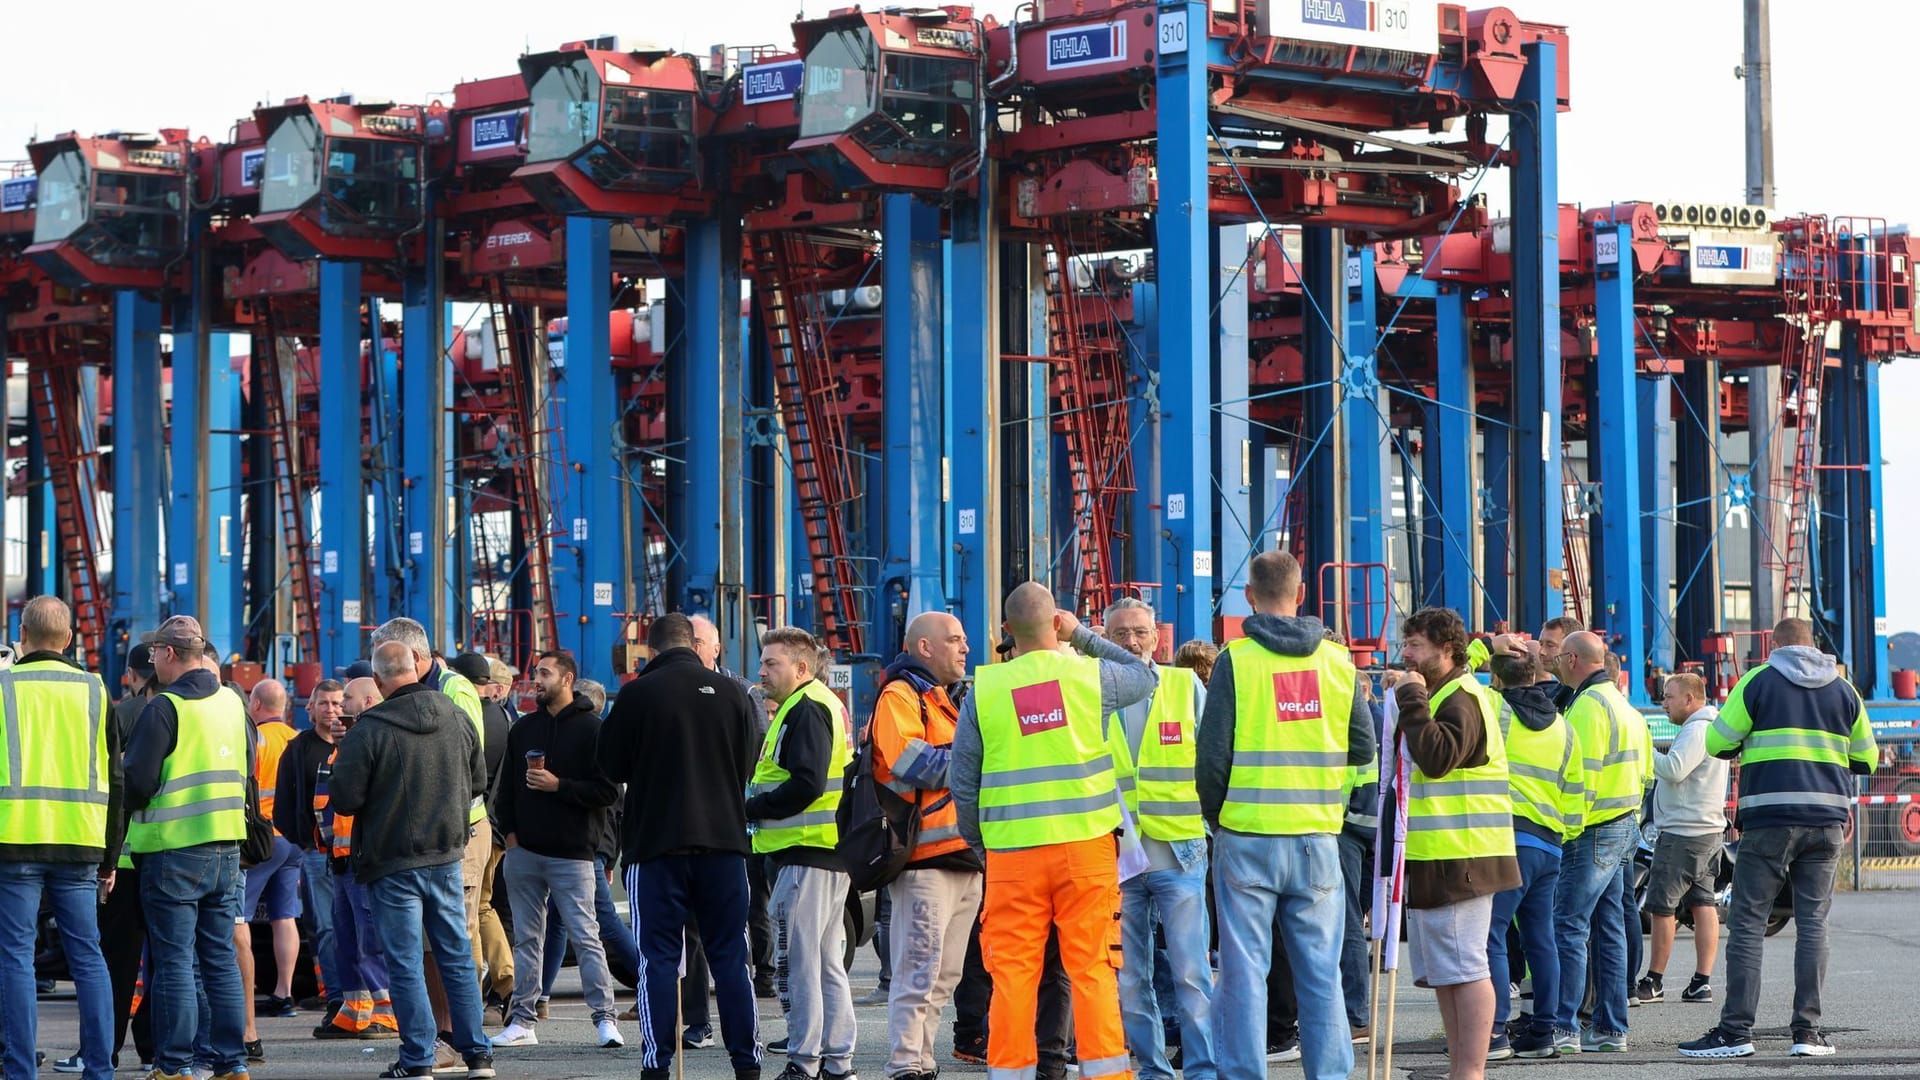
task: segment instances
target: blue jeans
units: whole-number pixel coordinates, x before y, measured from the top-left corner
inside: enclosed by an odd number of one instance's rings
[[[1633,885],[1636,868],[1631,849],[1628,857],[1622,860],[1620,869],[1622,934],[1625,945],[1625,985],[1627,993],[1632,994],[1643,957],[1644,940],[1641,927],[1640,912]]]
[[[334,955],[333,900],[334,880],[329,868],[330,859],[327,852],[314,850],[301,852],[302,880],[306,896],[305,909],[311,919],[313,954],[325,998],[331,1004],[341,1003],[344,989]]]
[[[1508,927],[1517,914],[1534,993],[1531,1028],[1532,1032],[1550,1034],[1557,1014],[1560,965],[1555,939],[1554,908],[1562,856],[1522,844],[1515,847],[1522,881],[1521,887],[1496,894],[1488,943],[1489,970],[1493,973],[1495,996],[1494,1032],[1501,1032],[1510,1015],[1511,999],[1507,986],[1509,966],[1507,947]]]
[[[1370,974],[1370,942],[1363,921],[1371,909],[1373,850],[1371,842],[1344,830],[1338,837],[1338,842],[1345,893],[1345,920],[1340,959],[1340,965],[1348,1022],[1354,1028],[1370,1027],[1371,1009],[1369,998]]]
[[[51,906],[77,992],[82,1058],[88,1080],[107,1080],[112,1074],[112,986],[99,944],[97,867],[84,863],[0,862],[0,999],[14,1004],[0,1009],[6,1043],[3,1074],[31,1078],[36,1072],[37,1008],[35,1004],[35,965],[37,924],[43,894]]]
[[[219,1073],[248,1071],[244,1042],[244,1001],[233,937],[240,905],[239,844],[220,842],[139,855],[142,898],[147,914],[150,957],[148,995],[153,999],[152,1018],[156,1069],[179,1075],[198,1065]]]
[[[1291,960],[1300,1012],[1302,1063],[1306,1080],[1345,1080],[1354,1063],[1339,963],[1344,917],[1344,892],[1337,841],[1335,835],[1257,836],[1222,830],[1215,836],[1215,897],[1220,925],[1220,962],[1218,987],[1212,1010],[1215,1060],[1220,1080],[1266,1080],[1268,1068],[1266,1057],[1267,974],[1272,960],[1276,912],[1285,947]]]
[[[1207,866],[1203,858],[1190,869],[1153,870],[1121,883],[1122,955],[1131,959],[1119,969],[1119,988],[1124,1030],[1137,1060],[1137,1074],[1145,1080],[1172,1080],[1173,1071],[1166,1057],[1161,1013],[1154,986],[1157,958],[1152,935],[1156,910],[1166,938],[1166,959],[1175,983],[1181,1026],[1182,1070],[1190,1080],[1212,1080],[1214,1073],[1210,1023],[1210,1002],[1214,981],[1209,960],[1209,929],[1205,899]]]
[[[1579,1031],[1578,1013],[1588,986],[1588,946],[1591,938],[1596,995],[1593,1024],[1595,1031],[1618,1034],[1627,1032],[1625,927],[1620,916],[1621,862],[1629,856],[1636,842],[1636,815],[1630,813],[1585,832],[1564,847],[1554,907],[1560,967],[1555,1027],[1561,1031]]]
[[[430,946],[437,963],[447,1003],[453,1047],[465,1057],[492,1051],[482,1028],[482,1007],[470,940],[466,928],[461,862],[457,860],[442,865],[398,871],[365,884],[371,913],[385,955],[398,961],[389,965],[390,991],[401,1036],[400,1064],[412,1067],[433,1065],[436,1025],[428,998],[423,965],[414,961]]]

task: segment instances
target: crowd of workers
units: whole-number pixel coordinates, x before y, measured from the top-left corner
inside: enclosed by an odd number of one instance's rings
[[[1400,665],[1375,682],[1318,620],[1300,615],[1301,569],[1285,552],[1252,559],[1242,636],[1222,648],[1191,641],[1160,667],[1155,612],[1139,599],[1116,601],[1094,633],[1033,582],[1007,596],[1000,662],[974,666],[960,621],[938,611],[913,618],[868,717],[854,718],[823,681],[829,656],[807,631],[783,626],[763,635],[756,685],[721,669],[713,624],[675,613],[651,622],[648,663],[609,702],[564,653],[543,653],[531,673],[536,708],[516,718],[505,705],[518,672],[485,655],[441,659],[418,622],[395,618],[372,633],[370,655],[306,696],[311,729],[295,733],[285,686],[266,679],[242,700],[192,616],[171,616],[129,655],[129,696],[112,706],[102,681],[70,660],[71,612],[51,596],[24,605],[19,658],[0,677],[6,773],[0,792],[0,1019],[7,1079],[35,1073],[34,938],[46,903],[77,991],[81,1048],[56,1070],[108,1078],[129,1036],[153,1080],[243,1077],[266,1058],[255,1017],[320,1010],[316,1039],[398,1039],[398,1059],[380,1076],[494,1075],[494,1050],[536,1043],[562,952],[572,946],[599,1047],[623,1046],[620,1019],[638,1021],[643,1078],[663,1080],[677,1051],[712,1046],[708,983],[736,1078],[759,1080],[763,1051],[787,1057],[781,1080],[854,1080],[855,1002],[844,961],[849,874],[840,834],[852,806],[873,804],[897,823],[903,866],[884,886],[888,1080],[933,1080],[941,1010],[955,1004],[954,1057],[986,1064],[991,1080],[1098,1079],[1256,1080],[1273,1061],[1299,1060],[1309,1080],[1343,1079],[1374,1032],[1371,995],[1381,975],[1374,879],[1406,910],[1406,967],[1439,1001],[1453,1078],[1481,1077],[1487,1060],[1626,1050],[1629,1006],[1663,1001],[1679,911],[1693,916],[1696,968],[1678,997],[1711,1002],[1729,758],[1739,758],[1739,849],[1729,910],[1725,997],[1718,1024],[1678,1052],[1705,1059],[1752,1055],[1762,935],[1776,897],[1789,890],[1797,927],[1791,1054],[1831,1055],[1820,1012],[1827,907],[1855,782],[1878,762],[1862,702],[1798,619],[1775,627],[1773,652],[1714,710],[1697,675],[1667,679],[1663,704],[1679,733],[1658,753],[1599,636],[1561,618],[1528,637],[1471,638],[1456,612],[1424,608],[1399,627]],[[1644,904],[1654,930],[1643,978],[1631,870],[1644,805],[1658,831]],[[321,992],[293,998],[304,906]],[[262,912],[271,930],[274,978],[256,980],[249,921]],[[763,1045],[756,996],[780,999],[785,1038]],[[621,864],[632,922],[621,926],[608,885]],[[1532,988],[1530,1012],[1509,1018],[1522,975]],[[615,981],[638,988],[633,1008],[619,1013]]]

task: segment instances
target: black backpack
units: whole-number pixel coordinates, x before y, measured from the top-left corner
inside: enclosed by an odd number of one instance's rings
[[[871,719],[861,738],[844,779],[842,797],[835,814],[839,838],[835,847],[855,891],[869,891],[884,887],[900,875],[917,843],[922,810],[917,799],[910,801],[881,786],[874,775]],[[925,702],[920,703],[924,718]]]

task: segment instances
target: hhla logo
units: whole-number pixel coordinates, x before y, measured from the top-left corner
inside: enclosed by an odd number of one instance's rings
[[[1318,672],[1309,671],[1276,672],[1273,676],[1274,695],[1277,719],[1280,723],[1322,718],[1322,708]]]
[[[1055,680],[1040,684],[1016,688],[1012,692],[1012,699],[1021,735],[1027,735],[1065,727],[1067,723],[1063,696],[1059,682]]]

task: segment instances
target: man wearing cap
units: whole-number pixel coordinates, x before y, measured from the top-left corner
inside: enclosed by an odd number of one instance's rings
[[[112,985],[113,1053],[117,1058],[125,1044],[130,1020],[138,1061],[147,1062],[154,1060],[151,1018],[152,994],[141,996],[135,1010],[135,997],[147,942],[147,923],[140,897],[139,873],[123,842],[119,847],[114,886],[100,910],[100,943]],[[109,752],[116,770],[120,760],[119,748],[126,745],[143,710],[160,689],[152,661],[152,646],[140,642],[128,650],[124,677],[129,693],[113,706]],[[123,806],[109,827],[123,838],[126,826],[126,814]],[[75,1066],[79,1054],[55,1065]]]
[[[504,835],[499,829],[493,806],[493,798],[513,716],[505,703],[512,683],[511,669],[497,658],[470,652],[456,657],[449,666],[473,683],[481,700],[483,753],[488,779],[489,855],[480,879],[477,914],[477,932],[473,936],[475,961],[480,974],[483,998],[505,1010],[512,991],[515,971],[512,948],[493,904],[494,889],[504,852]]]
[[[114,1071],[109,1046],[111,984],[99,945],[97,889],[113,885],[120,791],[109,750],[119,744],[108,723],[108,700],[103,682],[63,655],[73,641],[71,610],[55,596],[30,599],[21,613],[22,656],[0,676],[0,730],[4,731],[7,785],[0,788],[0,993],[4,993],[5,1076],[29,1077],[37,1071],[34,948],[42,899],[46,898],[62,937],[77,994],[82,1061],[89,1080],[105,1080]]]
[[[247,1077],[243,994],[231,930],[239,905],[239,844],[245,835],[246,779],[253,765],[244,701],[221,684],[208,640],[195,617],[175,615],[149,637],[155,671],[166,690],[149,702],[135,727],[125,755],[127,806],[134,812],[126,840],[139,868],[150,939],[156,1080],[184,1080],[200,1065],[217,1079]],[[195,1061],[201,992],[210,1010],[205,1060]]]

